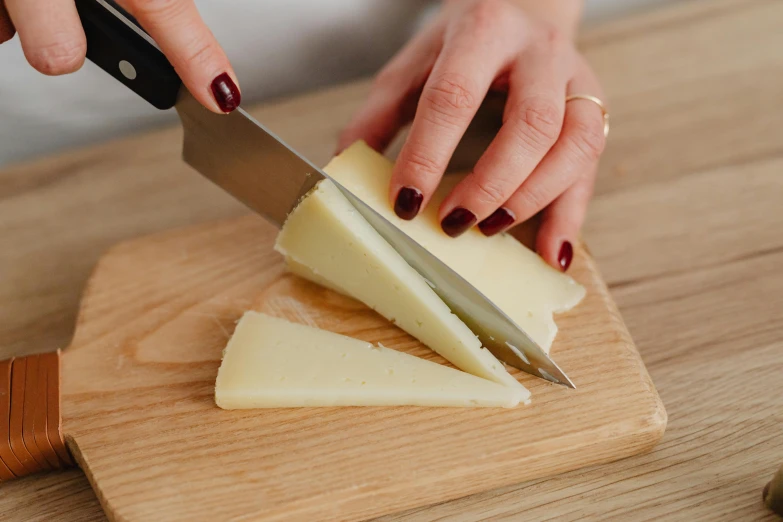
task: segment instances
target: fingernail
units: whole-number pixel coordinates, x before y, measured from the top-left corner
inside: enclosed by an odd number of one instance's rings
[[[479,223],[478,227],[483,234],[487,236],[492,236],[508,228],[515,221],[515,217],[510,211],[505,208],[501,207],[494,212],[489,216]]]
[[[573,257],[573,249],[572,245],[569,241],[565,241],[562,245],[559,254],[558,258],[558,262],[563,272],[567,271],[571,264]]]
[[[394,207],[395,213],[401,218],[405,220],[412,220],[419,212],[423,199],[423,195],[418,189],[411,187],[404,187],[399,192],[396,199]]]
[[[442,220],[441,225],[444,232],[451,237],[454,238],[458,237],[474,225],[477,221],[475,214],[464,208],[458,207],[453,210]]]
[[[241,95],[239,89],[227,72],[215,77],[211,85],[213,95],[220,109],[225,113],[229,113],[239,107],[241,100]]]

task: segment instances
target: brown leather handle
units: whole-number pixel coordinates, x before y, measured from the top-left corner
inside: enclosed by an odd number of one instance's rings
[[[0,362],[0,482],[42,471],[68,467],[73,465],[73,461],[67,449],[62,435],[60,409],[60,351],[51,353],[22,357]]]
[[[763,499],[768,508],[780,515],[783,516],[783,467],[782,465],[771,481],[766,486],[763,492]]]

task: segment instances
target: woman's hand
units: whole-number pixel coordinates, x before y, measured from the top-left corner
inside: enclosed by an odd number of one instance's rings
[[[215,112],[231,112],[239,106],[241,97],[234,73],[225,54],[201,18],[192,0],[120,0],[116,2],[133,15],[158,44],[189,90],[204,106]],[[0,44],[11,39],[17,31],[27,60],[36,70],[48,75],[59,75],[74,72],[82,66],[86,52],[85,35],[73,0],[0,0]]]
[[[509,0],[453,0],[445,5],[439,17],[416,37],[378,74],[367,103],[340,137],[341,148],[360,138],[378,150],[385,149],[401,127],[413,118],[412,127],[395,166],[389,193],[399,216],[411,220],[431,198],[462,136],[490,88],[508,90],[502,127],[473,170],[444,200],[438,213],[443,230],[454,238],[476,224],[487,235],[496,234],[544,210],[536,246],[540,255],[553,266],[566,271],[573,255],[572,242],[577,238],[591,196],[599,158],[605,143],[603,112],[597,104],[587,100],[565,101],[570,94],[602,95],[600,85],[584,58],[577,52],[571,40],[551,24]]]

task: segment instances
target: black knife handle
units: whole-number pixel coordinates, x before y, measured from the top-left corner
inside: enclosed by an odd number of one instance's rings
[[[182,82],[173,67],[147,34],[133,18],[112,0],[76,0],[76,5],[83,26],[87,41],[87,58],[158,109],[165,110],[174,106]]]

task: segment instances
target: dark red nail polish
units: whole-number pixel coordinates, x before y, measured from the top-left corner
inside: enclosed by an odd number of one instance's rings
[[[473,226],[477,221],[475,214],[464,208],[458,207],[453,210],[442,220],[441,225],[444,232],[451,237],[456,238]]]
[[[558,258],[558,262],[561,267],[563,272],[567,271],[571,264],[573,257],[573,249],[572,245],[569,241],[565,241],[562,245],[559,254]]]
[[[423,195],[418,189],[411,187],[404,187],[399,192],[396,199],[394,207],[395,213],[401,218],[405,220],[412,220],[418,213],[421,207],[423,200]]]
[[[484,235],[489,236],[495,235],[503,231],[513,224],[515,217],[510,211],[502,207],[494,212],[489,216],[479,223],[478,227]]]
[[[223,112],[229,113],[238,108],[241,102],[241,95],[239,89],[227,72],[215,77],[211,85],[213,95],[218,105]]]

